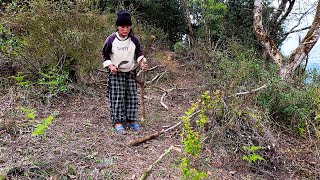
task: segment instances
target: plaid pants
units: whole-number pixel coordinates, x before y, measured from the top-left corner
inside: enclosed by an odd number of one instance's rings
[[[115,75],[111,74],[109,75],[108,86],[108,92],[107,92],[110,103],[111,115],[111,119],[113,123],[122,123],[130,121],[135,121],[136,119],[136,114],[138,110],[137,84],[136,83],[131,77],[131,76],[130,72],[119,72]]]

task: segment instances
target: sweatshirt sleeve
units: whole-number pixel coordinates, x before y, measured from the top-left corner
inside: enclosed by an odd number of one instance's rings
[[[112,52],[112,45],[113,39],[114,41],[113,35],[110,35],[106,40],[103,47],[102,51],[103,65],[104,68],[110,66],[108,65],[113,64],[111,60],[110,55]]]
[[[133,42],[135,43],[136,47],[135,52],[135,56],[137,60],[138,64],[144,57],[144,53],[141,46],[139,39],[137,37],[133,36]]]

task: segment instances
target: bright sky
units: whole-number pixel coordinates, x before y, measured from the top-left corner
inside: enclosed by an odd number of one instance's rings
[[[314,3],[318,0],[310,0],[308,1],[298,1],[296,2],[294,10],[292,12],[293,15],[288,18],[292,18],[286,23],[287,25],[287,30],[289,30],[294,26],[298,24],[298,20],[300,16],[298,13],[301,12],[301,13],[306,11],[307,10],[311,7],[315,7]],[[281,48],[281,50],[284,55],[288,55],[298,46],[299,42],[299,36],[302,40],[307,32],[307,30],[305,31],[299,32],[291,34],[283,44]],[[309,55],[309,63],[320,63],[320,38],[315,46],[314,46]],[[301,22],[301,24],[295,29],[298,29],[309,26],[312,24],[313,18],[315,13],[314,9],[312,12],[311,10],[311,14],[308,14]],[[274,0],[273,3],[277,8],[278,6],[278,0]]]

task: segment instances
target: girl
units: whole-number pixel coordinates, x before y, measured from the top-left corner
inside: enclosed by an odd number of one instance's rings
[[[103,67],[108,69],[110,72],[108,82],[108,96],[110,103],[111,115],[111,119],[114,124],[115,129],[117,133],[125,134],[123,123],[127,123],[133,130],[139,130],[140,128],[136,121],[136,113],[138,109],[137,85],[134,79],[132,79],[130,71],[134,68],[135,64],[138,63],[143,71],[147,71],[148,66],[144,57],[144,53],[142,50],[139,39],[133,34],[131,16],[129,12],[125,10],[119,10],[117,14],[116,24],[117,28],[117,32],[111,34],[106,40],[103,47]]]

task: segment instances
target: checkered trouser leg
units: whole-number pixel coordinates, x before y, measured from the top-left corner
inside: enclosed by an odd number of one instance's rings
[[[111,119],[113,123],[121,123],[129,121],[135,121],[136,119],[136,114],[138,110],[137,84],[136,83],[131,77],[130,73],[124,72],[119,72],[115,75],[111,74],[109,75],[108,86],[108,95],[110,103],[111,115]]]

